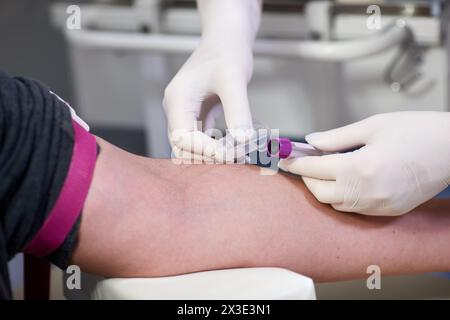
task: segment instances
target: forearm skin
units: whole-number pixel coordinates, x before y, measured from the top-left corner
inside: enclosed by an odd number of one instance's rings
[[[109,277],[150,277],[174,275],[206,270],[242,267],[283,267],[308,276],[317,281],[332,281],[365,277],[368,265],[379,265],[383,275],[402,274],[450,270],[450,201],[434,199],[400,218],[371,217],[334,211],[331,207],[317,202],[304,186],[299,178],[279,173],[272,176],[259,175],[259,168],[243,165],[175,165],[169,160],[157,160],[131,155],[99,139],[102,150],[99,156],[93,181],[83,213],[77,247],[72,258],[74,264],[78,264],[85,271]]]

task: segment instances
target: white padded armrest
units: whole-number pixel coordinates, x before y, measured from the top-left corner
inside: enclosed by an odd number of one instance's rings
[[[244,268],[241,269],[216,270],[169,277],[151,278],[112,278],[99,281],[91,294],[92,299],[126,299],[171,300],[229,300],[233,299],[240,300],[248,299],[253,300],[259,299],[263,300],[270,299],[316,299],[313,281],[309,278],[287,270],[278,268]]]

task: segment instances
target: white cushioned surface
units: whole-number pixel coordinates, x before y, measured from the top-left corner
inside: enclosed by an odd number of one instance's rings
[[[241,269],[235,269],[208,271],[176,276],[153,278],[114,278],[102,280],[97,283],[91,294],[91,298],[96,299],[148,299],[155,300],[170,299],[174,300],[185,299],[199,300],[208,299],[212,300],[221,299],[227,300],[234,299],[238,300],[245,299],[253,300],[258,299],[315,299],[315,291],[313,281],[309,278],[287,270],[278,268],[245,268]]]

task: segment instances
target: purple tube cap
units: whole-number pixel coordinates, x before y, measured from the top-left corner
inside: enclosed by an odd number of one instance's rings
[[[270,156],[277,156],[281,159],[283,159],[288,158],[292,151],[292,145],[290,139],[281,137],[279,138],[274,138],[269,140],[268,147],[268,152]],[[273,152],[272,147],[272,143],[275,142],[278,144],[277,152]]]

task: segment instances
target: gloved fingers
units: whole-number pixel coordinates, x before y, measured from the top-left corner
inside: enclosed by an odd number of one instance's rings
[[[343,212],[350,212],[354,213],[359,212],[356,210],[358,210],[356,206],[353,207],[343,203],[337,203],[335,204],[331,204],[331,205],[335,210]]]
[[[186,150],[176,147],[178,146],[173,146],[172,149],[172,161],[177,164],[192,164],[211,163],[215,163],[215,162],[214,158],[205,156],[206,155],[192,153],[188,150]]]
[[[220,163],[233,163],[236,161],[239,163],[243,163],[246,161],[247,151],[245,144],[239,144],[235,145],[233,140],[235,139],[226,136],[218,141],[218,146],[216,149],[215,160]]]
[[[309,190],[316,198],[319,202],[329,204],[333,204],[342,202],[342,196],[340,196],[338,191],[336,188],[336,181],[322,180],[305,177],[301,177]]]
[[[382,213],[379,209],[373,208],[364,207],[358,204],[355,204],[351,205],[343,203],[338,203],[340,204],[332,204],[332,206],[335,210],[343,212],[356,213],[364,215],[373,216],[394,216],[397,214],[386,214],[386,212]]]
[[[199,113],[201,101],[197,101],[193,99],[190,95],[180,90],[174,93],[174,89],[167,89],[165,90],[171,93],[166,94],[163,100],[163,106],[167,117],[169,132],[172,132],[176,130],[194,131],[197,130],[197,113]]]
[[[287,159],[281,159],[278,164],[281,169],[299,175],[322,180],[336,180],[337,172],[345,166],[347,166],[352,157],[352,153],[345,153],[341,154],[334,154],[319,156],[312,156]]]
[[[208,158],[213,158],[216,153],[217,149],[217,141],[206,134],[200,131],[175,130],[169,133],[169,139],[173,148],[176,147],[183,150]]]
[[[189,95],[180,91],[179,94],[168,93],[165,97],[163,103],[168,120],[169,132],[169,140],[172,145],[189,152],[208,157],[212,157],[215,153],[216,140],[210,137],[197,129],[197,118],[199,111],[201,101],[190,97]]]
[[[336,210],[344,212],[358,213],[359,214],[374,216],[393,216],[398,214],[390,210],[386,207],[388,204],[381,201],[376,201],[372,199],[367,199],[361,194],[361,190],[357,189],[353,191],[356,193],[352,195],[344,195],[342,203],[335,203],[331,206]],[[337,188],[339,189],[339,185]]]
[[[307,135],[305,139],[310,144],[323,151],[336,152],[340,152],[365,145],[376,128],[376,122],[373,117],[371,117],[361,121],[342,127],[322,132],[318,132]]]
[[[235,80],[231,83],[227,83],[220,86],[219,95],[222,102],[226,122],[228,129],[237,142],[244,143],[252,137],[253,133],[253,126],[251,113],[247,93],[247,83],[243,77],[240,79]]]
[[[415,205],[410,205],[404,204],[401,206],[396,205],[387,201],[371,199],[366,199],[362,198],[351,202],[345,201],[341,203],[333,204],[332,205],[335,210],[346,212],[351,212],[371,216],[388,216],[393,217],[402,215],[414,209]]]

